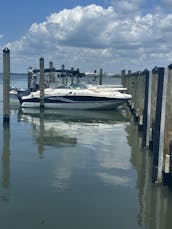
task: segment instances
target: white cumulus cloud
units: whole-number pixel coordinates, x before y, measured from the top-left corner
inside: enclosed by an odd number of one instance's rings
[[[19,40],[7,44],[11,51],[12,56],[16,66],[20,64],[25,68],[29,65],[36,66],[39,57],[43,56],[47,61],[52,60],[57,68],[62,64],[66,64],[69,68],[73,67],[79,67],[82,71],[89,71],[98,68],[102,68],[107,71],[119,72],[123,68],[128,68],[132,69],[139,68],[153,67],[159,63],[168,65],[172,61],[171,48],[172,26],[172,14],[166,14],[159,11],[141,14],[138,7],[143,3],[142,0],[133,0],[129,1],[125,0],[119,1],[114,0],[112,5],[107,8],[95,5],[89,5],[84,7],[78,6],[72,9],[65,9],[59,12],[50,15],[41,23],[33,23],[27,33]],[[124,16],[124,11],[129,13]],[[135,12],[130,14],[129,12]]]

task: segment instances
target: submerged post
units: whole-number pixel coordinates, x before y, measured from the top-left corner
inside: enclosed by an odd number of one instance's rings
[[[41,57],[40,60],[40,109],[43,109],[44,107],[44,58]]]
[[[10,50],[8,48],[4,48],[3,53],[3,124],[9,124],[10,118],[10,100],[9,96],[10,82]]]
[[[100,74],[99,81],[99,85],[102,85],[102,81],[103,73],[102,69],[100,69]]]

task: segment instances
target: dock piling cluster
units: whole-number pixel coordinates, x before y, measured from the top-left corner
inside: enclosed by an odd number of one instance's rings
[[[121,73],[122,84],[127,87],[129,92],[133,96],[129,104],[130,109],[133,114],[139,129],[143,134],[143,147],[150,148],[153,156],[152,175],[153,182],[160,183],[172,183],[172,129],[171,125],[172,121],[172,67],[171,65],[167,67],[169,68],[155,67],[151,72],[146,69],[142,72],[131,73],[130,70],[127,75],[125,69]]]

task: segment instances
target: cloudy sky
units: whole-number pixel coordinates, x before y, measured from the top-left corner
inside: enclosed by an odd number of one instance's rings
[[[66,68],[80,68],[81,72],[98,70],[102,67],[105,72],[119,73],[123,69],[135,71],[147,68],[151,70],[155,66],[167,67],[172,61],[172,0],[99,0],[95,1],[87,0],[31,0],[27,1],[19,0],[0,0],[1,9],[0,18],[0,47],[1,51],[0,62],[0,72],[2,72],[2,51],[4,47],[8,47],[11,52],[11,72],[27,72],[28,66],[39,67],[39,58],[44,57],[47,68],[49,61],[53,61],[55,67],[59,69],[63,63]]]

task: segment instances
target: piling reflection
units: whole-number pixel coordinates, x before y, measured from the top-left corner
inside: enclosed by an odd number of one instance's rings
[[[115,111],[96,111],[56,110],[45,110],[41,113],[39,109],[27,109],[19,110],[18,117],[19,121],[31,123],[32,129],[32,135],[34,140],[38,146],[39,157],[42,158],[44,153],[47,149],[47,147],[52,147],[59,152],[57,165],[53,173],[54,179],[52,183],[53,187],[58,191],[63,191],[69,188],[72,171],[72,169],[76,164],[83,168],[87,168],[88,158],[86,156],[84,161],[80,160],[80,156],[76,157],[78,150],[76,147],[86,146],[84,149],[88,149],[88,153],[94,151],[99,145],[99,138],[102,138],[102,146],[109,143],[109,137],[105,133],[114,126],[116,127],[116,133],[123,127],[127,120],[125,112]],[[96,159],[101,166],[107,170],[112,169],[115,165],[120,167],[120,157],[114,158],[113,150],[110,145],[107,152],[99,150],[100,161],[97,156]],[[98,173],[102,181],[106,183],[113,182],[122,182],[115,178],[111,178],[110,174],[104,173]],[[70,155],[63,150],[60,150],[61,147],[70,147]],[[76,150],[75,154],[71,153]],[[71,149],[74,148],[74,151]]]
[[[33,128],[32,134],[34,139],[38,145],[38,150],[40,157],[43,157],[44,146],[59,147],[74,147],[77,143],[77,133],[80,128],[81,122],[88,123],[96,123],[116,121],[125,120],[124,116],[118,111],[112,112],[84,111],[78,110],[80,111],[72,110],[68,111],[62,110],[45,110],[41,112],[39,109],[32,109],[29,108],[25,109],[20,109],[18,115],[19,121],[28,122],[32,123],[32,130]],[[72,125],[73,122],[76,125]]]
[[[158,229],[171,228],[170,222],[171,220],[170,211],[171,213],[172,199],[172,192],[166,187],[160,184],[156,184],[152,183],[152,152],[148,150],[142,148],[142,136],[138,133],[138,129],[132,120],[131,116],[131,124],[127,126],[128,138],[128,142],[132,149],[131,154],[131,162],[137,172],[137,183],[136,183],[138,191],[139,207],[140,209],[138,215],[138,224],[143,227],[149,229],[153,228]]]
[[[10,169],[10,129],[9,125],[5,125],[3,129],[3,141],[2,158],[2,178],[1,185],[2,183],[2,188],[1,199],[5,201],[8,201],[9,197],[9,187]]]
[[[39,123],[40,126],[39,131],[39,135],[37,140],[38,142],[38,152],[41,158],[43,157],[44,146],[45,134],[44,119],[44,113],[42,112],[40,112],[40,116]]]

